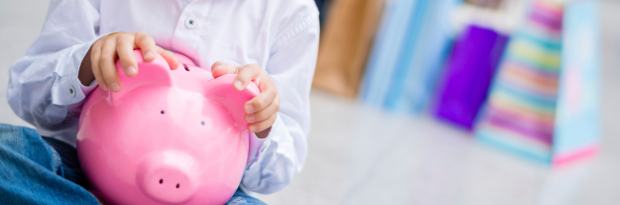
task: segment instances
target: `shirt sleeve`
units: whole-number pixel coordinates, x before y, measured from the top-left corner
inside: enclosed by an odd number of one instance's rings
[[[39,129],[54,131],[68,129],[75,127],[84,98],[94,87],[95,83],[88,85],[82,85],[77,76],[82,59],[98,36],[99,22],[99,0],[82,1],[78,0],[51,0],[47,16],[41,34],[29,48],[25,56],[14,63],[10,68],[9,76],[8,99],[9,104],[16,114]]]
[[[320,29],[319,29],[318,15],[309,16],[300,23],[294,26],[288,33],[284,33],[274,45],[266,68],[267,74],[274,80],[281,99],[281,105],[275,122],[268,137],[264,139],[259,139],[252,135],[250,141],[250,157],[241,185],[243,189],[264,194],[268,194],[281,190],[291,182],[293,176],[301,170],[305,161],[307,153],[307,137],[310,125],[310,113],[309,96],[317,57]]]

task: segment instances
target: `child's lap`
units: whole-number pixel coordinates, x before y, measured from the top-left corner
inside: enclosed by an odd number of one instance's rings
[[[82,172],[75,148],[61,141],[51,138],[41,136],[34,130],[29,128],[0,124],[0,197],[0,204],[99,204],[97,200],[88,190],[88,184]],[[248,195],[239,189],[228,203],[237,205],[248,204],[264,204],[263,202]]]
[[[0,204],[99,204],[95,197],[82,186],[87,184],[83,175],[81,176],[73,172],[72,169],[64,165],[60,154],[56,151],[34,130],[29,128],[0,124],[0,168],[0,196]]]

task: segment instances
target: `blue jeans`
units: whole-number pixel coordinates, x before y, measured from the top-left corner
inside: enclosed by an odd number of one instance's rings
[[[52,138],[42,137],[34,130],[29,128],[0,124],[0,204],[100,204],[94,195],[89,192],[89,184],[81,169],[75,148],[63,142]],[[250,204],[266,204],[248,195],[239,188],[227,204],[239,205]]]

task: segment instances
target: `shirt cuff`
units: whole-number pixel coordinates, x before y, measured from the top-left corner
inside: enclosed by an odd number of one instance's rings
[[[63,59],[64,63],[60,64],[65,68],[56,70],[55,74],[59,75],[58,82],[53,84],[52,93],[53,103],[70,111],[79,113],[84,100],[88,94],[96,88],[97,82],[93,81],[90,85],[86,86],[82,84],[78,77],[80,66],[83,59],[92,44],[96,39],[89,42],[75,46],[71,48],[72,51],[66,54],[65,59]]]
[[[262,139],[257,137],[256,134],[252,133],[249,134],[249,147],[248,160],[246,164],[246,170],[248,170],[251,166],[257,162],[261,161],[262,157],[272,141],[273,136],[280,128],[282,122],[278,113],[276,119],[273,125],[268,136]]]
[[[96,88],[98,84],[96,80],[93,80],[90,85],[86,86],[83,85],[79,79],[78,79],[80,87],[80,91],[81,90],[83,95],[86,96],[87,96]]]
[[[56,98],[57,99],[53,99],[54,104],[57,104],[61,106],[69,106],[77,103],[82,101],[86,97],[82,91],[81,87],[81,83],[77,76],[77,71],[80,67],[74,63],[70,66],[76,66],[76,69],[71,71],[66,71],[68,74],[62,75],[64,73],[57,73],[61,76],[57,79],[61,82],[55,84],[51,94],[55,95],[51,97]]]
[[[69,97],[74,98],[70,100],[77,100],[74,103],[67,106],[66,107],[67,110],[72,113],[80,113],[81,111],[82,106],[87,95],[88,96],[98,85],[95,79],[89,86],[84,86],[81,82],[76,76],[72,81],[74,81],[66,84],[68,88],[67,92],[69,96]]]
[[[97,82],[93,81],[90,85],[86,86],[82,84],[78,77],[79,70],[83,59],[94,42],[102,36],[108,34],[104,34],[98,36],[90,41],[77,45],[71,47],[69,52],[63,56],[62,63],[58,64],[63,67],[54,71],[60,78],[58,83],[55,83],[52,91],[52,96],[54,104],[70,109],[81,106],[86,96],[96,88]]]

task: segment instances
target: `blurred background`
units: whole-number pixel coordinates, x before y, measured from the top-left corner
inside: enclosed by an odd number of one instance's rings
[[[315,0],[321,13],[321,43],[311,98],[312,126],[308,139],[309,153],[304,169],[287,188],[275,194],[256,196],[270,204],[620,204],[620,107],[620,73],[617,69],[620,65],[620,2],[612,0],[322,0]],[[49,0],[21,0],[17,1],[0,1],[0,123],[32,127],[16,116],[7,104],[8,67],[25,54],[27,48],[40,33]]]

